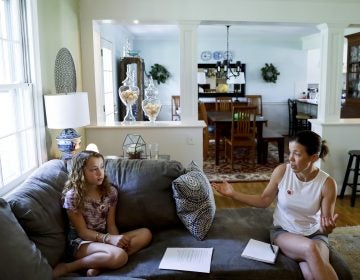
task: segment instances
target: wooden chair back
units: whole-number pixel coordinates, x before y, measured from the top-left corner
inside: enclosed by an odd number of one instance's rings
[[[231,97],[216,97],[216,111],[231,111],[232,106],[233,102]]]
[[[198,119],[200,120],[204,120],[205,124],[206,122],[206,127],[203,128],[203,158],[206,159],[207,159],[209,152],[209,142],[212,137],[211,136],[208,129],[208,119],[206,107],[204,103],[203,102],[199,102],[198,105]]]
[[[232,120],[231,133],[230,138],[225,137],[225,158],[227,159],[229,155],[231,162],[231,167],[233,170],[234,164],[234,154],[235,148],[240,147],[244,147],[250,149],[249,157],[252,159],[253,166],[255,164],[256,156],[256,118],[257,106],[252,106],[236,105],[236,104],[232,106]]]
[[[232,120],[231,137],[231,141],[236,141],[237,139],[241,140],[246,138],[250,138],[251,140],[255,140],[256,134],[256,123],[257,107],[253,106],[233,105],[232,108],[232,114],[233,118]]]
[[[173,122],[175,120],[180,120],[180,116],[177,111],[179,110],[180,106],[180,96],[178,95],[172,95],[171,98],[171,104],[172,118]]]
[[[257,115],[263,116],[262,99],[262,95],[246,95],[248,105],[251,106],[256,106],[257,108]]]

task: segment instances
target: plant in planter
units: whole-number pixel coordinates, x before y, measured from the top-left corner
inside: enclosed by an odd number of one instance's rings
[[[149,72],[153,79],[153,80],[157,81],[158,84],[163,83],[165,83],[168,78],[170,77],[170,73],[165,67],[161,65],[156,63],[157,64],[152,65],[151,68],[150,72]]]
[[[277,76],[280,75],[280,71],[279,73],[277,69],[271,62],[270,64],[266,63],[265,62],[265,66],[261,68],[261,72],[263,79],[267,82],[269,82],[276,83],[277,79]]]

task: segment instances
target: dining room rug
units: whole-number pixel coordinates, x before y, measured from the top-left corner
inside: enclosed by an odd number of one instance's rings
[[[263,164],[253,163],[249,156],[247,149],[237,149],[234,160],[234,167],[232,171],[230,161],[225,162],[224,151],[220,151],[220,158],[219,165],[215,165],[215,143],[209,143],[209,156],[203,163],[203,169],[210,182],[220,182],[224,180],[231,182],[254,181],[268,181],[274,168],[279,165],[278,150],[276,146],[271,143],[270,142],[269,147],[267,163]],[[284,159],[287,160],[287,155],[285,152]]]
[[[360,267],[358,264],[360,257],[360,226],[350,226],[346,227],[339,227],[335,228],[333,232],[329,235],[329,239],[330,245],[334,247],[336,250],[343,258],[348,265],[353,275],[353,280],[360,280]]]

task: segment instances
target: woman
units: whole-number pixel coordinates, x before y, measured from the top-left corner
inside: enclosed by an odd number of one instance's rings
[[[118,194],[116,188],[110,185],[104,171],[104,159],[102,155],[96,152],[90,151],[82,151],[74,157],[72,171],[63,191],[64,204],[63,206],[67,211],[70,223],[70,229],[68,235],[68,254],[72,261],[67,263],[60,263],[54,269],[53,276],[58,277],[71,272],[85,269],[87,276],[94,276],[99,274],[103,269],[118,269],[126,264],[129,256],[143,248],[150,243],[152,236],[150,231],[145,228],[138,229],[120,234],[115,222],[115,212]]]
[[[325,141],[321,140],[320,136],[311,131],[302,131],[289,141],[289,163],[280,165],[275,168],[267,186],[261,195],[251,195],[235,192],[232,186],[226,182],[222,184],[213,184],[214,188],[223,195],[255,207],[266,208],[277,198],[277,204],[273,216],[273,226],[270,231],[270,241],[279,246],[282,252],[289,257],[299,262],[304,279],[339,279],[329,261],[328,235],[335,228],[338,215],[334,213],[337,192],[335,180],[323,171],[316,167],[315,163],[319,158],[324,159],[329,150]]]

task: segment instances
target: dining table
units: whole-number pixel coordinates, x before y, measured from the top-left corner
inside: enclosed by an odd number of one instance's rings
[[[232,111],[209,111],[207,112],[209,124],[213,125],[215,129],[215,165],[219,165],[220,144],[220,140],[223,135],[229,133],[231,129],[232,119]],[[263,116],[258,115],[256,116],[257,138],[257,162],[262,164],[262,148],[263,140],[262,142],[263,124],[267,124],[268,120]]]

